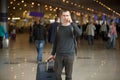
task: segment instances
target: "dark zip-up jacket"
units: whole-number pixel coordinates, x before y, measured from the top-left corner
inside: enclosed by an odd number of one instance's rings
[[[38,24],[34,26],[33,35],[35,40],[45,40],[46,42],[46,31],[45,27],[39,24]]]

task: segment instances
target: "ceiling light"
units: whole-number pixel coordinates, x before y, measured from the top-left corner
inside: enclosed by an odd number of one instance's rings
[[[47,7],[47,5],[44,6]]]
[[[65,2],[65,0],[61,0],[64,2]]]
[[[50,11],[54,10],[52,9],[51,7]]]
[[[55,12],[56,10],[57,9],[52,10]]]
[[[20,3],[17,3],[17,5],[20,5]]]
[[[32,5],[34,5],[34,2],[32,2]]]
[[[24,3],[24,0],[20,1],[23,3]]]
[[[66,1],[66,3],[69,3],[69,1]]]
[[[48,10],[48,8],[45,8],[45,10]]]
[[[58,9],[58,7],[54,8],[57,9]]]
[[[28,4],[24,4],[24,7],[28,6],[26,5]]]
[[[80,7],[80,5],[77,6]]]
[[[49,6],[49,8],[52,8],[52,6]]]
[[[15,9],[15,7],[12,8]]]
[[[77,4],[74,4],[74,6],[77,6]]]
[[[73,2],[70,3],[73,5]]]
[[[40,6],[40,4],[37,5]]]
[[[12,18],[8,17],[8,21],[9,20]]]
[[[22,10],[22,8],[18,8],[21,10]]]
[[[13,4],[13,2],[10,2],[10,4]]]

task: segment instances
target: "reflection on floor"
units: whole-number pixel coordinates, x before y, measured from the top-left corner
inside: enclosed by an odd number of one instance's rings
[[[74,65],[73,76],[73,80],[120,80],[120,43],[117,39],[117,42],[116,49],[106,49],[105,44],[100,40],[96,40],[95,42],[95,46],[93,47],[88,46],[86,40],[82,41],[79,43],[78,48],[78,52]],[[36,52],[35,45],[28,42],[28,38],[29,38],[28,34],[18,34],[17,37],[16,41],[11,41],[10,39],[10,45],[8,49],[0,49],[0,80],[36,80],[37,67],[36,58],[37,54]],[[50,44],[46,44],[44,51],[43,57],[43,61],[45,61],[47,59],[50,54],[51,49],[51,45]],[[64,80],[64,73],[62,76]]]

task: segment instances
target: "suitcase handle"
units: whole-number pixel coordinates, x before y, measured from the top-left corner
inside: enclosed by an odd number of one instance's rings
[[[54,61],[47,61],[46,67],[46,71],[49,72],[54,72]]]

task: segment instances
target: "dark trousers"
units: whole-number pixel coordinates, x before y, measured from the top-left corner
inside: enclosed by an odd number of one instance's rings
[[[72,80],[72,75],[73,67],[74,55],[56,55],[55,62],[55,70],[56,80],[62,80],[61,76],[63,68],[65,68],[65,72],[66,78],[65,80]]]
[[[107,32],[103,31],[102,30],[101,35],[103,41],[107,41],[108,37],[107,39]]]
[[[88,44],[90,45],[94,45],[94,36],[90,35],[88,35]]]
[[[2,44],[3,40],[3,37],[0,36],[0,48],[4,47],[3,46],[3,42]]]

